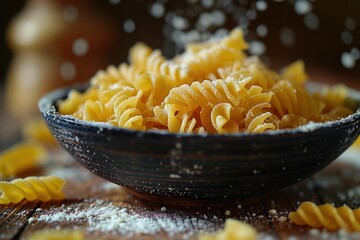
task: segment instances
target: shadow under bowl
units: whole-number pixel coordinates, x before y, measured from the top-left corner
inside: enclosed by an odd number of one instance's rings
[[[258,134],[241,133],[228,135],[210,135],[176,134],[160,131],[137,131],[119,128],[102,123],[89,122],[76,119],[70,116],[62,115],[57,111],[56,104],[58,100],[66,98],[70,89],[61,89],[48,94],[40,100],[39,107],[42,114],[54,135],[66,150],[72,155],[83,165],[94,173],[112,182],[129,188],[143,195],[153,194],[163,197],[178,197],[196,199],[239,199],[257,195],[291,185],[312,175],[329,164],[348,148],[355,140],[360,131],[360,109],[356,110],[354,114],[337,121],[319,124],[312,124],[295,129],[271,131]],[[350,97],[360,103],[360,93],[354,90],[350,90]]]

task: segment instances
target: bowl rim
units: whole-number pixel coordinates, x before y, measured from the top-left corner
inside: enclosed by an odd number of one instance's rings
[[[202,134],[186,133],[173,133],[166,130],[149,130],[143,131],[124,128],[114,126],[109,123],[101,122],[89,121],[78,119],[70,115],[65,115],[61,114],[57,111],[56,104],[58,101],[65,98],[71,90],[76,90],[81,91],[86,89],[90,85],[86,84],[78,85],[57,89],[46,94],[38,100],[38,106],[41,113],[45,119],[50,118],[58,123],[68,124],[79,127],[85,127],[89,130],[92,130],[98,133],[105,131],[116,133],[146,137],[147,136],[166,136],[179,139],[186,138],[195,138],[193,137],[214,139],[223,138],[240,138],[267,137],[310,134],[309,133],[337,128],[355,121],[360,121],[360,91],[348,87],[348,96],[357,101],[358,107],[354,113],[342,119],[320,123],[311,122],[296,128],[288,129],[280,129],[256,133],[242,132],[222,134],[200,133]],[[327,86],[325,84],[314,82],[309,82],[309,85],[317,88],[321,86]]]

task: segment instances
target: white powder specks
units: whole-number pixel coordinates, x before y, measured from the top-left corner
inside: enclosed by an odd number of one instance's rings
[[[279,222],[283,222],[282,223],[287,221],[287,217],[283,216],[280,216],[278,219]]]
[[[120,0],[109,0],[110,3],[115,5],[120,3],[122,1]]]
[[[277,213],[278,212],[274,209],[270,209],[269,212],[270,215],[276,215]]]
[[[169,177],[174,179],[178,179],[181,178],[180,175],[176,174],[170,174]]]
[[[266,1],[260,0],[258,0],[256,3],[256,9],[259,11],[264,11],[266,10],[268,6]]]
[[[284,46],[289,47],[293,46],[295,44],[296,36],[294,31],[290,28],[283,28],[280,32],[280,40]]]
[[[172,213],[166,213],[166,208],[162,206],[161,212],[147,211],[143,209],[129,209],[124,207],[116,206],[110,203],[98,200],[95,202],[86,204],[86,208],[82,203],[77,203],[65,206],[55,207],[45,211],[37,218],[37,221],[51,223],[65,221],[72,223],[76,225],[80,224],[87,227],[88,232],[97,231],[118,234],[128,236],[133,236],[139,234],[155,234],[162,231],[169,235],[170,237],[176,234],[186,232],[186,236],[189,237],[201,231],[213,231],[215,227],[214,222],[189,216],[182,216]]]
[[[256,31],[257,35],[261,37],[265,37],[267,35],[268,31],[267,27],[265,25],[261,24],[257,26]]]
[[[34,222],[35,222],[35,218],[33,217],[31,217],[28,219],[28,223],[31,224]]]
[[[352,31],[355,30],[356,26],[356,22],[353,18],[349,17],[347,18],[346,18],[345,22],[345,26],[347,29]]]
[[[58,212],[58,213],[51,215],[52,216],[43,215],[39,217],[38,221],[53,222],[57,222],[66,221],[64,220],[69,221],[74,220],[73,217],[74,216],[73,214],[69,214],[64,212]]]
[[[296,13],[300,15],[303,15],[308,13],[312,11],[313,8],[312,3],[306,0],[300,0],[296,1],[294,6],[295,10]]]
[[[305,15],[304,19],[304,23],[306,27],[312,30],[314,30],[318,29],[319,25],[319,19],[316,14],[311,13],[309,13]]]
[[[125,19],[123,26],[124,30],[126,33],[130,33],[134,32],[136,26],[134,21],[131,19],[127,19],[126,21]]]
[[[174,16],[172,19],[172,24],[175,29],[183,30],[187,28],[188,28],[189,24],[189,21],[187,19],[180,16]]]
[[[71,5],[68,5],[64,7],[63,13],[63,17],[66,22],[73,22],[77,20],[78,18],[78,14],[79,16],[78,10],[75,6]]]
[[[203,0],[201,1],[202,5],[206,8],[209,8],[213,6],[214,2],[214,0]]]
[[[74,79],[77,71],[75,66],[72,62],[66,61],[60,65],[60,70],[59,68],[60,74],[63,80],[70,81]]]
[[[70,181],[81,182],[83,182],[89,180],[91,177],[90,173],[81,169],[68,167],[70,168],[50,168],[46,173],[49,175],[54,175]]]
[[[360,56],[360,52],[358,48],[353,47],[351,50],[351,55],[353,55],[353,57],[357,60],[359,60]]]
[[[150,11],[151,15],[156,18],[160,18],[164,16],[165,10],[164,5],[163,5],[160,3],[155,3],[151,6]]]
[[[118,185],[114,183],[110,182],[104,182],[102,183],[97,186],[96,187],[101,190],[108,191],[112,190],[121,189],[121,186]]]
[[[77,56],[83,56],[87,53],[89,48],[89,44],[87,40],[83,38],[80,38],[75,40],[72,46],[73,53]]]
[[[250,44],[249,52],[252,54],[257,55],[262,55],[266,52],[266,48],[265,44],[259,41],[252,41]]]
[[[342,32],[340,36],[343,43],[347,44],[351,44],[353,40],[353,36],[351,32],[346,30]]]
[[[356,60],[352,54],[347,52],[344,52],[341,56],[341,62],[344,67],[348,69],[352,69],[355,65],[356,64]]]

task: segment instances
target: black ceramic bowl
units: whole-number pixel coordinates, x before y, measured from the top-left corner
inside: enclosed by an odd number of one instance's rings
[[[140,193],[147,193],[170,197],[182,197],[202,199],[218,199],[225,198],[230,199],[247,197],[288,186],[310,176],[324,167],[334,160],[350,146],[359,134],[360,128],[360,110],[358,107],[355,113],[343,119],[329,123],[317,124],[290,130],[282,130],[256,134],[242,133],[230,135],[209,135],[173,134],[166,132],[136,131],[119,128],[104,124],[83,121],[67,116],[61,115],[57,112],[56,105],[57,100],[66,98],[69,88],[50,93],[40,100],[39,107],[52,132],[65,149],[87,168],[99,176]],[[360,92],[350,91],[350,97],[360,103]]]

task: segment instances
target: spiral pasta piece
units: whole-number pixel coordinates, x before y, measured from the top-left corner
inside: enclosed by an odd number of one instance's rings
[[[83,232],[79,230],[59,230],[52,229],[48,230],[40,230],[35,232],[28,238],[26,239],[31,240],[40,240],[38,239],[45,240],[65,240],[63,239],[70,240],[83,240],[85,239],[84,232]]]
[[[330,111],[335,108],[341,106],[343,106],[347,98],[348,93],[347,92],[347,88],[342,84],[338,84],[331,87],[327,86],[321,89],[321,91],[314,94],[314,98],[318,99],[319,100],[323,100],[326,106],[324,110],[326,112]]]
[[[195,130],[196,123],[196,119],[195,118],[191,118],[190,114],[184,113],[174,113],[176,112],[170,105],[166,105],[164,108],[158,107],[160,106],[155,107],[154,111],[155,115],[161,124],[165,126],[169,129],[170,132],[191,133]]]
[[[253,106],[247,113],[245,119],[245,127],[246,131],[253,133],[258,133],[263,132],[267,130],[274,130],[279,128],[279,121],[277,117],[270,112],[265,110],[270,108],[272,106],[268,103],[260,103],[260,104]]]
[[[59,106],[58,105],[59,111],[63,114],[73,114],[78,111],[78,109],[82,107],[84,103],[88,100],[97,100],[98,98],[97,93],[98,93],[97,89],[95,89],[91,88],[84,93],[81,93],[75,90],[71,90],[68,95],[67,99],[63,100]]]
[[[306,118],[292,114],[287,114],[283,116],[282,117],[279,124],[281,130],[282,129],[287,129],[295,127],[298,127],[305,124],[309,122]]]
[[[218,47],[208,49],[200,52],[196,55],[191,57],[185,64],[189,67],[189,74],[192,78],[200,81],[204,80],[204,76],[207,76],[212,73],[216,73],[217,69],[220,67],[225,66],[234,61],[239,61],[243,59],[243,55],[239,52],[232,49],[226,48],[220,46],[216,46]]]
[[[129,62],[135,66],[139,68],[143,71],[146,70],[145,68],[147,64],[148,59],[153,51],[150,47],[145,44],[140,42],[141,43],[137,43],[130,49],[129,54]]]
[[[164,77],[164,79],[168,85],[174,87],[189,83],[193,80],[189,75],[189,71],[188,66],[175,64],[165,59],[159,50],[155,50],[149,57],[148,62],[147,60],[146,70],[152,73],[155,73],[160,75]]]
[[[151,73],[144,73],[146,74],[139,75],[136,79],[134,84],[135,88],[142,91],[146,97],[146,99],[147,107],[150,108],[160,104],[164,99],[167,95],[170,89],[169,85],[165,82],[162,76],[157,74]]]
[[[233,219],[227,219],[225,223],[224,229],[223,229],[218,232],[214,234],[204,234],[200,235],[199,240],[225,240],[223,239],[230,240],[254,240],[258,239],[258,233],[256,229],[252,226],[247,223],[243,222]]]
[[[185,111],[183,112],[194,110],[199,106],[204,107],[210,103],[214,105],[218,103],[229,103],[234,106],[239,106],[244,102],[247,91],[244,87],[248,80],[238,81],[229,77],[226,81],[220,80],[211,81],[207,80],[200,82],[197,81],[192,83],[191,85],[183,85],[179,87],[171,89],[167,97],[165,98],[164,103],[172,105],[173,108],[178,111]]]
[[[56,146],[57,142],[43,119],[39,118],[35,118],[33,119],[29,119],[23,127],[22,130],[22,134],[26,140],[34,141],[49,146]]]
[[[79,115],[84,120],[100,122],[106,121],[110,114],[107,110],[102,102],[98,101],[97,101],[87,100],[84,105],[83,110]]]
[[[28,177],[23,179],[19,178],[14,180],[10,182],[0,182],[0,204],[18,203],[24,199],[31,201],[39,200],[45,202],[52,200],[61,200],[64,198],[64,194],[62,191],[65,181],[60,178],[56,176],[47,176],[45,177]]]
[[[32,142],[23,142],[19,143],[4,151],[0,155],[0,177],[5,178],[16,175],[16,174],[32,169],[41,165],[46,161],[48,156],[47,151],[42,145]]]
[[[307,225],[311,227],[318,228],[325,228],[329,230],[334,231],[340,229],[345,229],[349,231],[360,231],[360,209],[353,210],[345,205],[337,208],[330,204],[318,205],[312,202],[302,202],[296,211],[297,212],[291,212],[289,215],[290,220],[294,223],[302,226]]]
[[[138,43],[129,50],[129,63],[123,63],[118,66],[110,66],[106,69],[98,72],[91,80],[89,89],[83,93],[71,91],[67,99],[60,101],[58,111],[63,114],[69,114],[77,118],[89,121],[106,122],[115,126],[139,130],[153,130],[157,129],[190,133],[229,133],[245,131],[255,133],[277,129],[294,128],[312,122],[322,122],[338,120],[351,114],[356,107],[347,97],[346,88],[341,86],[326,88],[317,93],[307,91],[305,83],[308,77],[305,71],[304,62],[300,60],[289,65],[280,74],[270,69],[256,56],[247,56],[244,51],[248,46],[244,39],[241,28],[235,28],[225,37],[219,40],[212,40],[201,43],[191,43],[186,46],[185,52],[170,59],[165,58],[160,50],[155,50],[143,43]]]
[[[114,113],[115,109],[119,102],[125,101],[127,99],[136,95],[139,92],[134,88],[130,87],[122,88],[117,87],[112,89],[104,90],[99,92],[99,99],[104,105],[109,112]]]
[[[187,44],[186,48],[186,52],[191,52],[189,53],[195,54],[203,50],[210,49],[208,48],[219,46],[219,45],[226,48],[232,49],[236,51],[242,51],[248,48],[248,44],[246,43],[244,39],[243,32],[240,28],[235,28],[234,30],[230,32],[230,34],[219,41],[210,41],[202,43],[191,43]]]
[[[138,108],[141,96],[143,95],[142,91],[138,91],[137,94],[126,99],[121,101],[116,101],[114,104],[114,120],[111,120],[110,123],[114,124],[114,122],[116,126],[122,127],[139,130],[145,130],[146,126],[144,124],[143,115],[142,117],[141,112],[139,108]]]
[[[230,103],[222,103],[215,105],[211,112],[211,120],[212,126],[216,129],[217,133],[234,133],[239,131],[239,125],[236,119],[233,115],[236,115],[234,114],[235,108],[234,110]],[[236,110],[240,110],[237,114],[238,116],[242,114],[243,113],[242,109],[238,109]]]
[[[306,75],[305,69],[304,62],[300,60],[299,60],[295,62],[286,67],[283,71],[281,76],[282,76],[283,79],[286,79],[296,84],[303,85],[308,78],[307,73]]]
[[[271,103],[278,115],[282,116],[286,114],[293,114],[307,118],[322,113],[326,104],[315,99],[307,92],[302,88],[293,85],[291,82],[287,81],[281,80],[274,85],[271,90],[274,94],[272,98]]]

